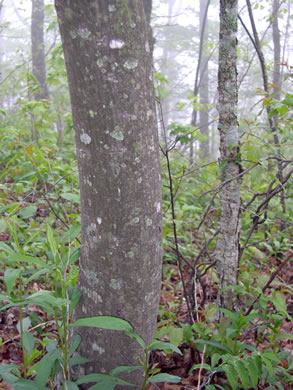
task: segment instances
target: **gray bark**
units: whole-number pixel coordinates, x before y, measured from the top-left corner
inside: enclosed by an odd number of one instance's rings
[[[161,277],[161,190],[160,183],[158,137],[152,75],[152,58],[148,40],[148,28],[141,0],[122,1],[90,0],[83,7],[79,0],[72,0],[69,7],[67,0],[54,0],[63,44],[69,83],[79,168],[81,204],[82,234],[79,286],[83,294],[81,301],[76,311],[76,318],[100,315],[112,315],[129,321],[148,344],[152,341],[156,323]],[[142,350],[137,343],[120,333],[92,328],[83,328],[78,330],[82,337],[81,354],[96,361],[76,371],[77,375],[94,372],[108,372],[116,366],[138,364],[137,357]],[[141,388],[142,374],[136,371],[127,377]]]
[[[46,67],[45,63],[44,40],[44,0],[32,0],[32,8],[31,31],[32,60],[32,71],[33,75],[39,83],[39,88],[34,94],[34,99],[38,101],[44,99],[49,99],[49,94],[48,87],[46,81]]]
[[[229,285],[236,285],[239,256],[240,212],[240,179],[236,177],[241,171],[240,161],[238,161],[239,153],[239,131],[237,117],[238,92],[237,87],[237,67],[236,63],[237,57],[237,16],[238,0],[220,0],[220,29],[218,83],[219,101],[218,109],[219,113],[220,153],[221,181],[223,186],[220,196],[222,211],[220,222],[220,237],[217,243],[217,271],[220,282],[220,289]],[[237,299],[232,289],[219,293],[219,306],[234,310],[237,306]],[[230,179],[233,179],[225,185],[223,184]]]
[[[209,88],[208,81],[209,83],[208,72],[208,58],[209,58],[207,50],[208,36],[208,22],[207,11],[209,4],[206,0],[200,0],[200,28],[203,29],[203,41],[204,45],[202,55],[202,60],[200,64],[200,80],[199,89],[200,103],[206,105],[209,103]],[[204,110],[200,110],[199,115],[199,126],[201,134],[208,137],[209,126],[208,125],[209,119],[209,115],[207,105]],[[207,138],[200,143],[200,155],[203,159],[207,159],[209,156],[209,139]]]

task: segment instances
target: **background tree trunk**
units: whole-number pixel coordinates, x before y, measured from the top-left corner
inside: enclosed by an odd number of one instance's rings
[[[112,315],[128,320],[148,345],[152,340],[156,323],[161,277],[161,193],[159,169],[158,139],[152,75],[152,58],[148,40],[148,28],[141,0],[123,1],[91,0],[83,7],[78,0],[71,1],[69,8],[67,0],[55,0],[68,75],[79,167],[81,204],[82,238],[79,285],[83,295],[76,312],[76,318],[100,315]],[[137,343],[117,332],[102,331],[91,328],[79,329],[82,336],[81,354],[96,361],[85,367],[85,372],[107,372],[118,365],[138,364],[137,357],[141,350]],[[127,377],[141,388],[142,373],[137,371]],[[82,375],[84,370],[80,369],[77,375]]]
[[[46,81],[46,73],[45,56],[44,47],[45,49],[44,40],[44,0],[32,0],[32,7],[31,30],[31,36],[32,58],[32,71],[33,75],[39,83],[39,88],[34,94],[34,99],[38,101],[44,99],[49,99],[49,94],[48,87]]]
[[[237,18],[238,0],[220,0],[220,29],[219,52],[218,86],[219,98],[219,124],[218,126],[220,134],[220,165],[222,173],[221,180],[223,186],[220,195],[222,210],[220,221],[220,237],[217,243],[217,270],[220,283],[220,289],[229,285],[236,285],[239,256],[240,212],[240,178],[235,178],[241,172],[241,168],[239,159],[239,133],[237,115],[238,94],[237,87],[237,67],[236,63],[237,57]],[[237,300],[233,290],[228,290],[219,294],[219,306],[227,308],[231,310],[237,308]],[[227,184],[223,185],[228,180]]]

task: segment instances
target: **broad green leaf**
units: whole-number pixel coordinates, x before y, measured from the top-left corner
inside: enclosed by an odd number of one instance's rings
[[[20,273],[20,269],[11,269],[9,268],[5,270],[4,276],[4,280],[8,294],[9,295],[11,295],[11,293],[14,289],[16,281],[18,278]]]
[[[23,332],[27,332],[29,328],[31,325],[31,321],[29,317],[27,317],[22,320],[22,324]],[[16,327],[20,335],[20,322],[18,322]]]
[[[119,374],[127,372],[128,373],[129,373],[135,370],[143,370],[143,367],[141,366],[117,366],[119,367],[115,367],[112,371],[111,369],[110,374],[114,376],[118,376]]]
[[[228,364],[225,364],[222,366],[224,371],[226,375],[230,385],[231,385],[232,389],[235,390],[238,388],[238,377],[237,373],[235,369],[232,365]]]
[[[70,242],[74,240],[80,232],[81,228],[81,226],[79,223],[75,223],[69,230],[65,232],[65,233],[62,237],[60,241],[63,244],[67,242]]]
[[[73,286],[75,286],[78,278],[80,269],[79,267],[75,265],[71,265],[70,269],[66,277],[65,287],[68,288],[66,287],[70,284]]]
[[[179,376],[172,375],[165,373],[161,373],[156,375],[155,375],[148,379],[148,382],[151,383],[167,382],[172,383],[178,383],[182,380],[181,379]]]
[[[243,362],[237,359],[235,360],[234,361],[234,366],[237,372],[240,377],[242,384],[242,386],[246,389],[250,387],[250,382],[248,372]]]
[[[71,339],[70,344],[69,356],[71,356],[76,350],[80,344],[81,342],[81,336],[77,334]]]
[[[47,263],[36,257],[27,256],[23,255],[15,254],[17,255],[12,255],[8,257],[8,261],[13,262],[24,262],[28,264],[38,265],[39,266],[43,268],[48,268],[48,267]]]
[[[12,256],[16,254],[12,248],[5,243],[4,242],[0,242],[0,249],[2,249],[8,253],[8,254]]]
[[[76,382],[78,385],[87,383],[92,382],[101,382],[106,383],[106,382],[124,385],[135,387],[135,385],[122,379],[108,374],[98,373],[93,373],[84,376],[78,379]]]
[[[200,364],[194,364],[189,371],[190,374],[193,370],[203,368],[208,371],[213,371],[211,366],[209,364],[203,363],[204,364],[198,363]]]
[[[31,356],[33,349],[35,345],[35,340],[34,336],[30,333],[26,331],[26,332],[23,333],[23,340],[24,346],[27,351]]]
[[[57,258],[57,252],[58,254],[57,246],[52,229],[51,228],[48,224],[47,227],[47,239],[49,243],[50,248],[52,252],[53,256],[56,262]]]
[[[221,360],[221,355],[218,353],[214,353],[211,357],[211,365],[213,368],[217,366],[219,362],[220,358]]]
[[[61,196],[62,198],[70,201],[71,202],[79,204],[80,202],[80,196],[76,194],[66,193],[62,193]]]
[[[26,379],[19,379],[18,381],[13,384],[13,389],[16,390],[43,390],[48,389],[44,387],[44,386],[40,388],[38,384],[34,381]]]
[[[181,355],[182,355],[182,352],[176,346],[172,344],[167,342],[155,341],[154,342],[150,344],[147,348],[148,351],[155,350],[171,350]]]
[[[129,322],[117,317],[107,316],[97,316],[95,317],[89,317],[80,319],[73,323],[68,326],[72,327],[81,326],[94,327],[111,330],[123,331],[130,332],[128,331],[133,331],[133,329]]]
[[[32,205],[21,209],[21,210],[19,214],[23,219],[27,219],[35,216],[37,211],[37,207]]]
[[[170,339],[170,342],[174,345],[178,347],[181,344],[183,340],[183,335],[184,331],[183,328],[179,328],[174,326],[170,326],[168,330],[168,334]]]
[[[248,359],[244,360],[244,364],[245,364],[248,370],[250,378],[251,383],[253,388],[257,388],[258,380],[259,380],[258,371],[253,357],[249,357]]]
[[[195,344],[205,344],[210,345],[221,350],[225,351],[225,352],[230,354],[231,352],[231,351],[228,347],[224,346],[221,344],[220,343],[209,340],[199,339],[200,340],[195,340]]]
[[[139,343],[143,350],[146,348],[146,345],[144,341],[136,332],[132,331],[128,331],[126,332],[127,336],[128,336]]]
[[[82,295],[79,289],[75,286],[74,287],[70,285],[69,285],[67,289],[68,296],[70,300],[69,311],[69,315],[71,316],[74,309],[78,303]]]
[[[289,315],[287,311],[286,299],[283,293],[279,291],[274,291],[273,294],[272,301],[276,309],[277,310],[283,314],[284,314],[289,317]]]
[[[90,359],[80,356],[75,356],[73,357],[69,359],[68,358],[68,363],[70,367],[75,365],[79,365],[87,363],[91,361]]]
[[[58,360],[61,356],[61,350],[59,349],[55,349],[46,353],[46,355],[38,362],[36,371],[37,373],[35,381],[39,386],[40,389],[45,386],[51,373],[51,371],[54,365],[56,360]]]
[[[79,390],[79,388],[76,383],[67,380],[63,385],[63,386],[62,390]]]
[[[16,382],[19,378],[15,375],[10,372],[13,371],[19,367],[15,364],[7,364],[3,363],[5,364],[0,364],[0,375],[7,384],[11,385]]]

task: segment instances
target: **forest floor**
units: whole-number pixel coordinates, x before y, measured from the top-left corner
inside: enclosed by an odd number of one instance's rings
[[[149,390],[179,390],[204,389],[205,377],[210,374],[203,368],[203,364],[209,359],[197,350],[194,343],[183,343],[178,346],[182,353],[182,357],[178,353],[168,354],[163,351],[153,351],[151,357],[151,366],[161,371],[161,372],[179,376],[182,378],[180,383],[160,383],[147,386]],[[160,299],[160,313],[167,312],[171,318],[174,313],[173,319],[165,321],[159,314],[158,318],[158,329],[167,323],[171,324],[175,327],[182,323],[188,324],[188,314],[186,305],[183,296],[182,289],[178,287],[180,281],[178,269],[176,265],[171,265],[167,268],[169,272],[163,275],[162,287]],[[2,339],[2,344],[0,347],[0,362],[8,364],[12,363],[21,366],[23,362],[19,334],[16,328],[16,325],[19,319],[19,311],[17,307],[12,307],[0,313],[0,336]],[[206,274],[204,283],[207,287],[207,295],[208,299],[206,303],[215,303],[218,287],[213,281],[210,274]],[[284,267],[276,279],[289,286],[293,284],[293,275],[292,262],[288,262],[287,266]],[[293,341],[283,340],[278,341],[279,350],[283,350],[290,351],[293,358]],[[32,306],[29,310],[34,311],[42,319],[44,324],[48,323],[49,318],[43,310],[36,306]],[[284,319],[281,328],[286,333],[293,334],[293,322],[288,319]],[[270,269],[279,267],[280,261],[271,257],[265,268],[268,273]],[[222,374],[214,374],[212,383],[221,385],[228,382]],[[287,293],[286,296],[286,301],[288,313],[293,314],[293,301],[292,294]],[[259,344],[256,338],[256,333],[251,332],[247,337],[246,343],[252,343]],[[5,241],[8,245],[10,238],[8,232],[0,234],[0,241]],[[204,323],[205,321],[205,310],[199,310],[197,320]],[[35,282],[30,287],[31,290],[38,291],[45,287]],[[12,388],[2,381],[0,384],[0,388],[6,390],[11,390]],[[266,349],[269,345],[269,340],[265,341],[257,348]],[[195,364],[202,365],[190,373],[190,369]],[[284,385],[285,390],[293,389],[293,385]],[[200,290],[197,297],[198,303],[202,299]],[[164,341],[170,341],[167,334],[161,339]],[[2,279],[0,282],[0,290],[4,290]],[[272,292],[268,289],[267,293],[268,295]],[[258,389],[266,388],[260,385]],[[274,282],[270,288],[274,288]],[[52,332],[52,325],[49,325]]]

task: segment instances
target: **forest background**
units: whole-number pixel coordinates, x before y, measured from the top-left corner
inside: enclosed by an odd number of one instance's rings
[[[238,40],[238,114],[241,154],[232,157],[241,165],[240,259],[237,287],[224,286],[240,301],[238,308],[222,308],[223,317],[219,323],[218,300],[220,282],[217,272],[217,242],[220,232],[222,173],[225,167],[220,163],[218,117],[219,1],[154,1],[151,22],[154,39],[154,81],[160,142],[163,203],[163,262],[162,285],[155,343],[146,352],[148,365],[144,367],[146,389],[208,389],[223,388],[292,389],[292,316],[293,312],[292,261],[292,46],[290,39],[292,20],[292,0],[251,1],[260,47],[252,27],[246,1],[239,1]],[[67,77],[55,9],[52,1],[44,2],[44,23],[33,26],[31,1],[2,1],[0,11],[0,112],[1,118],[0,183],[0,212],[1,312],[0,345],[2,388],[26,389],[41,388],[56,388],[56,379],[64,367],[86,362],[72,355],[80,340],[68,346],[67,329],[79,297],[76,288],[80,242],[79,182]],[[117,370],[108,377],[95,377],[96,389],[114,388],[124,384]],[[38,62],[41,35],[39,28],[44,32],[43,65]],[[83,381],[74,383],[65,375],[64,389],[76,389]],[[117,328],[126,332],[128,327],[121,322]],[[110,321],[109,325],[99,324],[114,329],[116,325]]]

